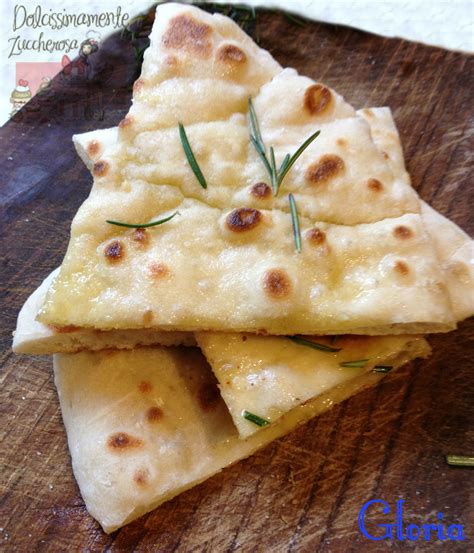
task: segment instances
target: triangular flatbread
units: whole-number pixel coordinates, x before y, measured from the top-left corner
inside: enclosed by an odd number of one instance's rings
[[[375,373],[355,374],[352,379],[329,389],[315,399],[289,412],[276,423],[245,440],[240,439],[218,390],[211,370],[198,350],[167,348],[140,348],[129,351],[87,352],[54,356],[55,377],[75,475],[88,510],[107,532],[111,532],[155,508],[165,501],[208,478],[225,467],[242,459],[311,418],[359,391],[376,383],[384,375]],[[425,355],[429,352],[428,344],[421,339],[412,354]]]
[[[194,339],[190,333],[160,332],[150,329],[99,332],[77,327],[66,327],[67,333],[34,320],[53,278],[51,274],[28,300],[20,312],[13,344],[14,351],[20,353],[43,354],[61,352],[69,353],[83,349],[99,350],[107,347],[132,348],[137,345],[151,345],[155,344],[168,345],[194,345]],[[456,225],[422,202],[422,214],[424,223],[432,240],[447,283],[449,295],[456,320],[460,321],[474,314],[474,255],[472,239]],[[362,110],[356,113],[367,119],[372,135],[377,146],[384,154],[398,178],[410,182],[405,166],[399,135],[389,108],[372,108]],[[117,127],[74,136],[74,143],[79,154],[87,166],[91,168],[95,151],[103,155],[117,140]]]
[[[227,333],[197,333],[196,337],[199,345],[216,375],[221,393],[240,435],[247,437],[262,430],[268,423],[272,424],[289,411],[314,399],[333,387],[349,381],[355,377],[375,371],[390,372],[416,357],[425,357],[428,353],[425,348],[426,342],[423,338],[415,336],[387,336],[383,337],[351,336],[340,337],[334,342],[325,338],[306,339],[297,343],[290,338],[274,337],[263,337],[249,334]],[[341,350],[336,352],[316,350],[307,345],[314,342],[321,347]]]
[[[397,179],[371,138],[369,126],[336,93],[293,72],[284,70],[229,20],[185,5],[160,4],[130,113],[121,124],[118,143],[94,164],[95,186],[73,221],[69,248],[58,278],[54,281],[39,317],[41,321],[58,326],[70,325],[103,329],[152,328],[169,331],[222,330],[262,332],[274,334],[352,333],[383,334],[447,331],[455,326],[443,277],[421,218],[418,198],[407,182]],[[278,195],[268,197],[265,168],[249,138],[247,97],[252,96],[265,143],[274,144],[277,167],[287,152],[292,153],[318,127],[322,132],[290,169]],[[185,125],[189,141],[209,185],[201,189],[184,152],[177,126],[180,122]],[[302,252],[296,251],[287,194],[293,191],[300,214]],[[146,224],[177,211],[175,218],[158,227],[138,232],[111,225],[106,220]],[[291,106],[285,111],[277,101],[284,100]]]

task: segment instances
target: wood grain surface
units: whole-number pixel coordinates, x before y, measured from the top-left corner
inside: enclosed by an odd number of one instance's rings
[[[1,474],[0,551],[29,552],[90,551],[230,552],[234,551],[283,552],[474,551],[474,470],[447,467],[444,456],[449,453],[474,455],[474,421],[473,320],[462,323],[457,331],[430,338],[434,353],[428,361],[416,362],[383,380],[378,387],[353,398],[253,456],[187,492],[112,535],[106,536],[86,511],[72,473],[49,358],[17,356],[10,352],[11,335],[19,308],[40,281],[61,262],[68,240],[70,221],[89,190],[92,179],[72,149],[71,134],[116,125],[127,110],[152,19],[152,14],[136,22],[133,34],[115,35],[102,42],[99,51],[91,56],[85,77],[57,76],[50,90],[35,98],[0,130],[1,212],[1,411]],[[472,171],[473,57],[396,39],[387,39],[343,27],[313,23],[297,24],[280,13],[260,11],[245,24],[252,35],[282,63],[335,88],[355,107],[390,105],[399,127],[414,185],[422,197],[472,235],[474,231]],[[363,502],[376,497],[387,501],[394,510],[396,499],[405,498],[407,523],[433,522],[436,512],[443,511],[448,522],[463,524],[469,541],[463,542],[372,542],[361,536],[356,519]]]

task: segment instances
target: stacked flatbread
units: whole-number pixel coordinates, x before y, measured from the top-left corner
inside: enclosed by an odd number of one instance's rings
[[[117,128],[74,136],[76,149],[95,177],[91,192],[73,220],[69,245],[63,263],[28,300],[19,315],[13,349],[23,353],[54,354],[54,371],[75,474],[87,507],[106,532],[113,531],[367,386],[414,358],[429,356],[430,349],[422,333],[448,331],[474,312],[472,241],[464,232],[421,201],[410,186],[397,131],[388,107],[355,111],[337,92],[281,66],[228,18],[181,4],[159,5],[140,79],[135,83],[132,108]],[[305,148],[276,188],[265,161],[273,151],[277,169],[317,130],[321,133]],[[255,137],[264,144],[264,156],[255,143]],[[201,177],[189,156],[190,148]]]

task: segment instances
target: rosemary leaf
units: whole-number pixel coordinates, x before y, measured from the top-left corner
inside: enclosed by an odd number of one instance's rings
[[[278,179],[276,165],[274,150],[272,146],[270,148],[271,170],[272,187],[274,195],[276,196],[278,192],[278,185],[277,181]]]
[[[370,359],[362,359],[360,360],[356,360],[343,362],[339,363],[340,366],[346,368],[363,368],[369,360]]]
[[[178,212],[176,212],[171,215],[159,220],[150,223],[142,224],[132,224],[120,222],[112,220],[106,220],[107,223],[118,226],[122,227],[131,228],[147,228],[157,226],[162,224],[170,220],[175,217]]]
[[[341,348],[334,348],[330,346],[312,341],[298,336],[289,336],[288,339],[299,345],[307,346],[320,351],[327,352],[337,352],[341,351]]]
[[[259,416],[245,410],[244,410],[242,414],[245,419],[261,427],[269,425],[271,423],[268,420],[260,417]]]
[[[470,467],[474,467],[474,457],[472,456],[449,455],[446,455],[446,460],[448,464],[449,465],[453,466]]]
[[[301,155],[304,151],[319,135],[320,131],[318,130],[309,137],[297,150],[290,158],[286,164],[284,170],[279,173],[278,180],[278,187],[280,186],[283,179],[296,161]]]
[[[257,142],[261,145],[264,153],[265,153],[265,150],[262,137],[261,135],[257,117],[251,98],[249,98],[248,103],[249,108],[249,112],[252,134]]]
[[[197,162],[193,153],[190,145],[183,125],[179,122],[179,132],[182,145],[184,151],[190,166],[202,188],[207,189],[207,183],[201,170]]]
[[[253,135],[250,136],[251,140],[258,154],[262,160],[269,175],[272,180],[273,180],[273,174],[272,169],[267,159],[264,151],[262,150],[260,145]]]
[[[250,136],[252,143],[259,154],[259,155],[263,156],[266,163],[268,163],[268,161],[266,157],[265,150],[255,137],[251,134]]]
[[[286,154],[286,155],[278,171],[278,174],[281,174],[286,168],[291,156],[289,155],[291,154]]]
[[[373,372],[378,373],[386,373],[390,372],[393,368],[392,366],[384,365],[377,365],[373,367]]]
[[[292,220],[293,231],[295,247],[298,253],[301,253],[302,249],[301,234],[299,220],[296,203],[293,194],[290,193],[288,197],[289,201]]]

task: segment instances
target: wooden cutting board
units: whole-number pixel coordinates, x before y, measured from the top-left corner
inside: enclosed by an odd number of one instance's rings
[[[71,141],[71,134],[116,125],[126,112],[153,16],[136,21],[134,34],[115,35],[101,43],[100,50],[89,59],[85,74],[58,75],[50,90],[35,98],[0,131],[1,171],[1,219],[2,366],[1,411],[2,416],[0,550],[20,552],[97,551],[196,551],[327,552],[386,551],[391,542],[372,542],[362,536],[357,525],[358,512],[366,501],[377,498],[386,500],[394,511],[396,499],[405,498],[406,523],[434,522],[435,513],[442,510],[448,523],[462,523],[470,541],[461,544],[443,543],[446,551],[474,550],[473,470],[447,467],[445,453],[474,455],[474,381],[472,341],[473,319],[462,324],[456,332],[431,337],[434,356],[389,376],[375,389],[360,394],[255,455],[180,496],[113,535],[106,536],[86,512],[73,477],[53,381],[50,358],[14,356],[9,349],[18,309],[41,280],[60,263],[68,241],[70,220],[89,191],[91,177],[76,156]],[[333,87],[356,107],[390,105],[399,126],[414,185],[424,199],[473,235],[474,231],[471,151],[473,68],[473,57],[396,39],[387,39],[343,27],[306,22],[300,24],[279,13],[259,10],[255,18],[249,12],[233,10],[250,33],[282,63]],[[416,542],[416,551],[440,550],[435,542]],[[406,542],[394,542],[391,550],[406,551]],[[382,520],[394,523],[394,514]]]

